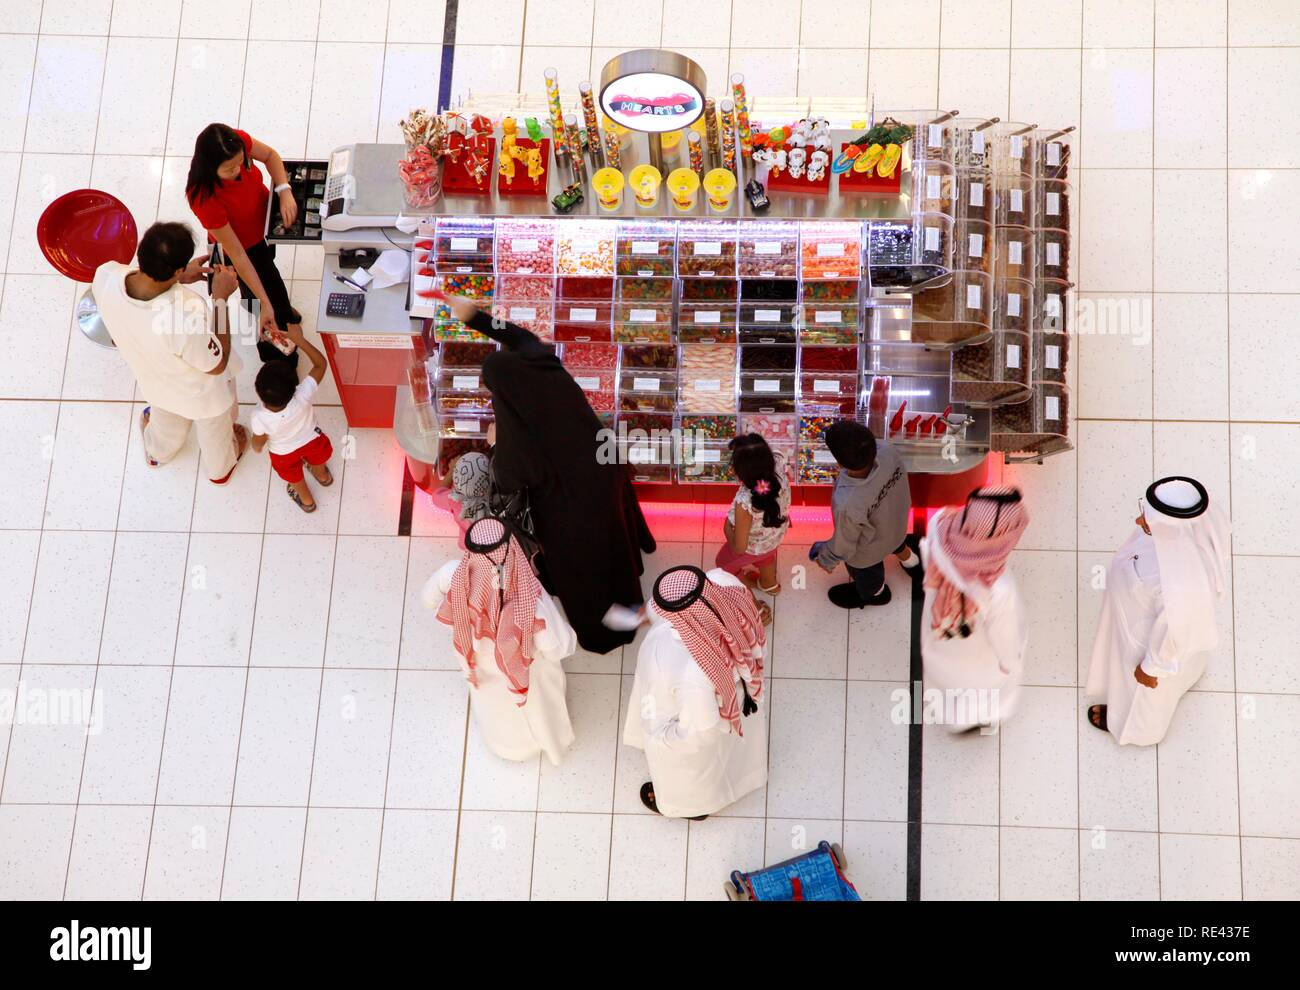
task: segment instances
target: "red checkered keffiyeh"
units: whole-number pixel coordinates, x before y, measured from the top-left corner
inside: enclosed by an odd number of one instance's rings
[[[763,677],[762,649],[765,644],[766,634],[752,593],[745,587],[722,586],[706,579],[701,597],[682,611],[669,611],[652,602],[651,607],[671,624],[695,661],[714,686],[721,717],[727,720],[738,735],[743,735],[735,678],[737,671],[746,682],[751,697],[756,701],[761,697]],[[668,601],[680,600],[698,586],[698,574],[679,570],[660,577],[657,591]]]
[[[536,606],[542,587],[512,535],[506,542],[488,554],[467,550],[453,576],[450,588],[437,614],[439,621],[452,626],[454,649],[467,663],[469,683],[477,688],[474,652],[474,640],[489,639],[493,641],[496,662],[522,706],[527,700],[529,672],[534,652],[534,634],[546,628],[544,622],[536,617]],[[504,532],[504,526],[496,519],[483,519],[474,524],[472,531],[475,541],[486,544],[499,539]],[[504,603],[498,589],[504,589]]]
[[[980,488],[971,493],[963,510],[949,509],[935,519],[936,536],[943,553],[963,584],[990,587],[1004,572],[1007,561],[1029,522],[1029,515],[1022,502],[1002,502],[993,497],[1013,494],[1017,490],[1009,487]],[[973,628],[978,606],[944,575],[942,567],[926,565],[925,588],[935,592],[931,615],[931,628],[945,636],[957,635],[962,622]]]

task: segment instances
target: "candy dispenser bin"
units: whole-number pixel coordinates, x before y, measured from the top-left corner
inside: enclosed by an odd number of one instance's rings
[[[954,162],[961,169],[975,169],[987,171],[991,169],[993,156],[992,127],[997,121],[988,119],[960,117],[953,120],[954,136]]]
[[[1035,186],[1034,205],[1034,226],[1040,228],[1052,228],[1067,231],[1071,228],[1071,209],[1072,191],[1071,184],[1067,180],[1047,179],[1038,181]]]
[[[1035,251],[1036,243],[1032,232],[1029,228],[1018,226],[1000,226],[995,228],[994,274],[999,277],[1032,280],[1035,272]]]
[[[693,414],[718,413],[734,414],[737,407],[736,387],[737,347],[730,344],[685,343],[680,346],[679,365],[680,369],[678,407],[681,412]]]
[[[1029,398],[1030,363],[1031,359],[1030,334],[1026,332],[998,331],[985,343],[962,348],[954,352],[951,394],[952,400],[974,405],[993,406],[1011,402],[1022,402]]]
[[[791,413],[795,411],[796,394],[797,348],[792,344],[748,344],[740,347],[738,408],[745,413]]]
[[[799,433],[797,453],[798,462],[797,479],[800,484],[830,484],[834,482],[840,469],[824,440],[825,431],[840,417],[833,415],[824,415],[818,409],[801,410],[798,419],[798,429]]]
[[[619,408],[627,412],[671,413],[676,409],[678,380],[678,355],[676,346],[661,344],[621,345],[619,385]]]
[[[1033,283],[1026,279],[998,278],[994,280],[994,330],[1026,332],[1032,328],[1035,315],[1033,300]]]
[[[1040,278],[1036,280],[1034,292],[1036,311],[1035,323],[1033,329],[1065,333],[1070,332],[1068,294],[1072,283],[1059,279]]]
[[[953,164],[956,159],[959,132],[963,130],[959,120],[948,114],[936,119],[920,120],[916,122],[911,144],[913,167],[920,161],[936,161]]]
[[[674,475],[673,465],[676,458],[674,423],[675,419],[672,413],[637,412],[619,412],[617,423],[619,456],[622,463],[628,464],[634,481],[645,483],[672,483]]]
[[[436,277],[433,283],[435,289],[449,295],[464,296],[473,300],[481,307],[491,310],[494,305],[496,286],[495,277],[491,275],[475,274],[469,275],[457,274]],[[483,335],[471,329],[453,316],[449,306],[444,302],[437,300],[433,301],[433,338],[439,341],[485,341]]]
[[[617,393],[619,349],[616,345],[608,343],[585,343],[575,342],[561,345],[560,352],[561,361],[585,395],[593,410],[598,413],[613,413],[617,407]]]
[[[913,223],[912,252],[910,264],[934,266],[951,270],[954,265],[955,222],[952,217],[941,214],[924,213],[915,215]]]
[[[734,278],[736,274],[738,224],[734,221],[716,220],[712,221],[683,221],[678,224],[677,259],[677,275],[685,277],[707,277]]]
[[[1070,337],[1066,334],[1047,331],[1033,333],[1033,377],[1035,381],[1065,384],[1067,379],[1070,344]]]
[[[794,279],[742,279],[740,281],[740,300],[738,318],[738,337],[741,343],[766,343],[793,342],[795,338],[795,324],[798,313],[798,282]]]
[[[920,161],[914,163],[912,170],[912,207],[914,211],[938,213],[955,216],[959,190],[956,168],[944,161]]]
[[[799,257],[799,225],[793,221],[751,221],[740,226],[738,237],[738,250],[737,271],[740,277],[769,279],[773,278],[790,279],[798,275]]]
[[[679,480],[688,483],[734,483],[735,476],[731,468],[729,444],[736,434],[737,420],[736,415],[704,415],[682,414],[679,419],[679,427],[682,440],[681,456],[678,471]]]
[[[956,213],[958,219],[971,219],[991,222],[994,218],[994,198],[992,173],[983,169],[962,168],[957,171],[957,190]]]
[[[994,248],[993,227],[990,223],[976,219],[963,219],[957,223],[957,244],[960,255],[960,264],[963,269],[983,272],[987,274],[993,274],[995,252]]]
[[[991,277],[981,272],[957,271],[938,285],[921,289],[913,294],[912,315],[912,340],[934,348],[949,349],[986,340],[991,330],[993,298]]]
[[[678,338],[682,343],[734,342],[736,338],[739,286],[735,277],[685,277],[680,279],[680,300],[678,310]]]
[[[552,274],[555,270],[554,220],[548,218],[499,218],[496,222],[496,270],[498,275],[517,274]]]
[[[653,219],[627,219],[617,221],[617,274],[628,276],[672,276],[674,271],[676,248],[677,224],[673,221]]]
[[[1033,226],[1035,218],[1036,196],[1036,186],[1030,177],[1017,174],[997,174],[994,178],[994,222],[1000,226],[1018,226],[1027,228]]]
[[[555,340],[560,341],[612,341],[613,300],[615,281],[612,277],[562,276],[558,281],[555,309]]]
[[[439,274],[467,274],[472,273],[493,274],[495,270],[495,222],[490,217],[442,216],[437,219],[435,231],[435,267]]]
[[[611,276],[615,274],[616,223],[611,220],[569,218],[557,223],[556,244],[556,269],[559,274],[585,276]]]
[[[859,338],[860,282],[856,280],[824,280],[805,283],[799,324],[801,341],[809,344],[820,343],[834,344],[855,343]]]
[[[1074,127],[1062,129],[1039,129],[1037,136],[1038,156],[1036,174],[1040,179],[1067,179],[1074,150]]]
[[[801,224],[800,233],[801,255],[801,275],[805,282],[817,279],[859,279],[862,272],[862,224],[855,222],[832,222],[810,221]]]
[[[1069,430],[1069,388],[1062,384],[1039,382],[1034,384],[1031,397],[1028,402],[998,407],[993,410],[990,443],[992,449],[1008,455],[1018,454],[1022,457],[1007,457],[1007,461],[1034,460],[1045,455],[1070,449]]]
[[[554,338],[555,300],[556,290],[554,277],[547,275],[502,275],[497,278],[493,309],[494,316],[528,329],[544,341],[551,342]]]
[[[1005,121],[994,125],[995,147],[993,166],[995,171],[1008,175],[1019,175],[1032,179],[1034,175],[1035,162],[1039,144],[1033,125],[1016,122]]]
[[[1033,231],[1036,249],[1035,256],[1037,274],[1041,277],[1062,280],[1068,280],[1070,272],[1070,252],[1071,240],[1068,231],[1050,228]]]

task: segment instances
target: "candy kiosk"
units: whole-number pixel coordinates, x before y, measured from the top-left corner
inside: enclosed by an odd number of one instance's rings
[[[726,442],[738,432],[761,432],[784,458],[797,494],[807,502],[823,501],[836,468],[821,434],[836,417],[856,417],[900,451],[912,474],[951,479],[957,499],[983,479],[987,456],[1031,461],[1070,448],[1068,390],[1072,131],[937,110],[865,114],[862,119],[770,114],[749,102],[743,76],[730,77],[726,99],[709,98],[702,70],[678,54],[643,49],[611,60],[597,84],[580,83],[576,108],[566,114],[553,69],[545,73],[546,101],[433,115],[416,110],[403,122],[406,144],[354,145],[332,156],[322,222],[326,256],[319,322],[350,425],[393,427],[418,485],[432,484],[457,454],[484,446],[493,411],[481,378],[481,361],[496,345],[453,319],[444,296],[463,295],[554,344],[639,482],[659,497],[710,500],[708,484],[731,483]],[[345,316],[349,295],[364,295],[364,313]]]

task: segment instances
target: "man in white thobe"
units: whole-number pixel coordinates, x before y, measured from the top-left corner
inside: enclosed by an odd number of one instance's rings
[[[706,583],[703,599],[689,608],[694,630],[713,636],[712,644],[728,641],[741,661],[711,667],[699,637],[678,631],[682,621],[651,604],[646,610],[651,626],[640,648],[624,732],[625,744],[644,750],[652,781],[642,788],[642,802],[665,817],[700,818],[717,812],[765,784],[767,773],[767,739],[763,709],[745,705],[749,715],[738,714],[734,698],[758,699],[762,686],[763,627],[751,594],[737,578],[718,568],[703,574],[693,569]],[[734,688],[725,700],[720,698],[719,678],[731,678]],[[660,577],[657,588],[675,572],[675,568]],[[716,613],[703,604],[711,601]]]
[[[1087,710],[1090,724],[1110,732],[1120,744],[1151,745],[1164,739],[1181,696],[1198,681],[1218,640],[1214,603],[1226,594],[1230,556],[1230,526],[1225,512],[1211,501],[1204,487],[1189,477],[1169,477],[1149,486],[1136,529],[1111,560],[1087,684],[1086,697],[1095,703]]]

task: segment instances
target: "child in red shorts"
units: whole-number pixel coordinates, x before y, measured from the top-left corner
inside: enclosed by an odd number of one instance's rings
[[[305,479],[303,465],[307,464],[314,478],[325,488],[334,481],[326,462],[333,456],[329,439],[317,426],[313,406],[313,398],[327,368],[326,356],[305,339],[299,326],[291,325],[285,333],[313,363],[308,375],[299,383],[295,364],[273,360],[262,365],[255,379],[255,389],[260,401],[250,419],[251,442],[256,452],[268,445],[272,465],[279,477],[286,481],[289,497],[305,512],[315,512],[316,504]]]

